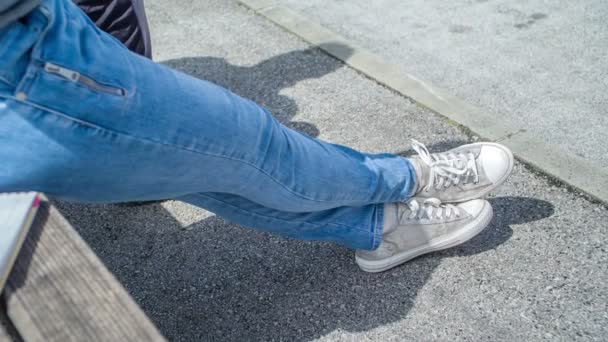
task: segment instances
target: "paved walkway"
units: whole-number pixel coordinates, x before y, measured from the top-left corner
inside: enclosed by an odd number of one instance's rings
[[[354,262],[353,251],[332,244],[294,241],[233,225],[205,211],[175,201],[139,207],[60,205],[61,209],[167,337],[176,341],[206,340],[274,341],[385,341],[472,340],[476,341],[559,340],[600,340],[608,336],[608,265],[606,257],[608,210],[567,191],[517,164],[511,178],[491,199],[496,217],[490,226],[476,238],[456,248],[422,257],[391,271],[374,275],[361,272]],[[325,139],[368,151],[407,152],[410,138],[417,138],[437,151],[469,141],[469,137],[449,123],[311,47],[233,1],[221,0],[201,2],[148,0],[148,5],[157,60],[198,77],[212,80],[266,105],[289,125]]]
[[[601,167],[608,168],[608,59],[606,20],[608,16],[608,2],[603,0],[559,1],[493,0],[456,0],[452,1],[424,0],[401,1],[397,0],[368,1],[364,0],[341,1],[337,0],[273,0],[272,3],[282,4],[318,21],[323,25],[398,65],[415,76],[447,90],[452,94],[495,115],[496,119],[525,130],[542,139],[595,163]]]

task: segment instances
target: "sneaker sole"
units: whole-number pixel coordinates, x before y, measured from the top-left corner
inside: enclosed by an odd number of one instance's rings
[[[509,158],[509,163],[508,170],[503,177],[491,186],[484,190],[474,195],[469,196],[464,198],[451,200],[447,200],[441,199],[441,196],[437,196],[442,202],[459,203],[465,202],[470,200],[483,198],[489,193],[494,190],[498,187],[505,182],[512,172],[514,165],[514,157],[511,151],[503,145],[495,143],[484,142],[482,143],[476,143],[465,145],[466,146],[493,146],[498,148],[504,151],[508,154]]]
[[[493,209],[487,201],[486,204],[477,218],[476,218],[461,229],[456,231],[449,235],[434,239],[428,243],[417,248],[393,256],[389,258],[377,261],[371,261],[355,257],[356,262],[361,269],[366,272],[375,273],[384,271],[390,269],[417,257],[421,255],[453,247],[461,244],[471,239],[485,229],[489,224],[493,216]]]

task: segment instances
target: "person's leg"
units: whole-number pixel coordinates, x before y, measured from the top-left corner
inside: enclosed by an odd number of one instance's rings
[[[24,58],[35,44],[40,33],[44,28],[46,19],[40,12],[0,33],[0,42],[13,49],[0,49],[3,53],[0,60],[0,161],[0,192],[11,191],[57,189],[56,195],[64,195],[70,192],[61,190],[82,186],[82,193],[109,193],[107,178],[114,178],[112,188],[123,194],[128,193],[137,195],[138,191],[150,191],[132,186],[121,173],[113,170],[139,169],[141,162],[146,167],[152,159],[168,160],[168,165],[175,165],[183,156],[171,160],[176,151],[155,143],[143,141],[118,133],[114,133],[52,109],[25,100],[20,90],[29,67]],[[188,195],[179,199],[215,212],[234,222],[295,238],[333,241],[353,248],[369,250],[378,247],[382,232],[383,204],[355,207],[344,207],[311,213],[289,213],[267,208],[239,196],[226,194],[209,193]],[[152,175],[161,185],[173,175],[168,174]],[[103,184],[97,183],[97,178],[104,178]],[[31,95],[34,87],[27,87]],[[85,184],[83,179],[87,179],[91,183]]]
[[[412,162],[391,154],[370,155],[307,137],[283,127],[264,109],[221,88],[154,64],[129,52],[116,40],[99,30],[68,0],[44,0],[50,24],[46,30],[41,24],[46,16],[38,12],[0,33],[0,121],[0,191],[38,190],[71,200],[103,202],[178,197],[222,213],[232,220],[301,238],[327,239],[362,249],[374,249],[380,242],[379,237],[385,228],[393,237],[376,253],[358,255],[358,262],[365,261],[367,270],[376,271],[391,267],[415,255],[459,243],[479,230],[491,215],[484,202],[463,203],[455,209],[430,201],[422,206],[412,205],[388,215],[385,202],[398,202],[406,199],[423,186],[428,189],[455,185],[472,191],[465,196],[474,196],[481,183],[483,193],[497,184],[490,176],[486,185],[483,180],[487,166],[482,155],[497,156],[484,146],[470,146],[442,155],[427,155],[414,166],[428,175],[427,182],[417,182]],[[420,230],[418,245],[402,244],[412,227]],[[196,199],[195,192],[222,192],[223,202],[211,196]],[[458,193],[450,192],[450,199],[463,200]],[[446,236],[439,241],[432,236]]]
[[[372,250],[378,247],[382,239],[382,233],[384,218],[384,204],[374,204],[358,207],[342,207],[320,211],[305,213],[284,212],[265,207],[239,196],[219,193],[198,193],[185,196],[178,199],[213,212],[231,222],[281,235],[304,240],[332,241],[354,249],[367,250]]]
[[[6,149],[1,150],[0,158],[16,165],[0,177],[0,191],[38,190],[69,200],[91,202],[112,202],[172,198],[199,192],[218,192],[238,195],[266,207],[288,212],[311,212],[346,206],[361,206],[407,199],[414,190],[415,177],[411,162],[392,154],[365,154],[346,147],[328,143],[298,133],[283,126],[265,109],[222,88],[177,72],[132,53],[114,39],[100,30],[70,1],[44,0],[52,21],[31,53],[29,65],[14,90],[2,96],[8,99],[8,106],[20,112],[23,119],[45,138],[39,149],[18,157]],[[26,137],[6,133],[9,145],[23,144]]]

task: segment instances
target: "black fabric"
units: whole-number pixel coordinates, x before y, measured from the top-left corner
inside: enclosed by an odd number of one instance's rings
[[[150,34],[144,7],[143,0],[73,0],[89,17],[99,28],[115,37],[125,44],[130,50],[146,57],[151,58],[152,53],[151,49]]]

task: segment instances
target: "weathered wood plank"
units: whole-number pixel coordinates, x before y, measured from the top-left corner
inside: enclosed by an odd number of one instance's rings
[[[12,342],[13,341],[6,330],[5,325],[6,319],[4,318],[0,318],[0,341],[8,341]],[[1,314],[0,312],[0,316],[3,316],[2,312]]]
[[[24,341],[62,341],[165,341],[156,328],[128,294],[58,211],[45,200],[41,205],[34,224],[22,248],[5,288],[5,295],[7,315]]]
[[[14,337],[15,331],[14,333],[14,328],[6,316],[5,311],[4,313],[4,309],[1,304],[0,307],[0,341],[3,342],[15,342],[18,340]]]

